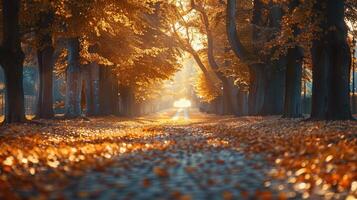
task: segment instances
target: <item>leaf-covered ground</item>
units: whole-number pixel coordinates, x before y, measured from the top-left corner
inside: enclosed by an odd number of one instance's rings
[[[300,199],[304,198],[317,199],[357,199],[357,122],[313,122],[301,120],[289,120],[276,117],[245,117],[239,118],[214,116],[192,112],[190,120],[172,121],[170,116],[174,115],[171,111],[133,120],[112,117],[70,120],[46,120],[36,124],[12,125],[0,128],[0,199],[183,199]]]

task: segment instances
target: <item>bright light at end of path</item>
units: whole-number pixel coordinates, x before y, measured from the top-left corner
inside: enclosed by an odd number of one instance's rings
[[[183,98],[174,102],[173,106],[176,108],[177,108],[176,114],[171,118],[174,120],[178,120],[181,118],[181,112],[183,116],[182,117],[184,120],[188,120],[189,118],[189,107],[191,107],[191,101],[188,100],[184,98]]]
[[[191,101],[184,98],[183,98],[181,99],[180,99],[174,102],[173,106],[176,108],[187,108],[191,107],[192,103],[191,105]]]

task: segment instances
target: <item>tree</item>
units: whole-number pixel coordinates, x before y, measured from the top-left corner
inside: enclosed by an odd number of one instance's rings
[[[82,114],[81,105],[81,97],[82,81],[81,77],[80,54],[80,43],[79,38],[75,37],[76,38],[71,38],[67,40],[68,56],[68,66],[66,72],[66,94],[65,107],[66,111],[65,115],[68,117],[78,117]]]
[[[313,7],[313,11],[317,13],[314,17],[318,22],[318,27],[321,31],[319,33],[317,38],[313,40],[312,53],[313,89],[312,87],[312,110],[311,117],[312,119],[335,120],[344,120],[352,118],[349,100],[349,79],[351,59],[350,54],[350,48],[347,41],[347,27],[345,21],[345,0],[324,0],[316,2]]]
[[[3,25],[3,41],[2,45],[0,49],[0,63],[4,70],[5,76],[6,98],[6,102],[7,106],[5,116],[5,123],[9,123],[22,122],[25,120],[24,99],[23,82],[23,67],[24,55],[21,48],[21,44],[20,23],[19,16],[21,5],[21,0],[2,0],[2,9],[3,17],[2,15]]]
[[[102,74],[108,74],[99,82],[102,88],[100,94],[101,106],[107,112],[104,114],[118,114],[113,112],[118,105],[118,89],[123,103],[123,107],[131,108],[138,107],[139,103],[143,104],[158,96],[153,87],[158,87],[163,81],[168,79],[178,70],[180,66],[177,62],[179,55],[176,44],[172,40],[166,33],[170,27],[164,20],[166,16],[164,10],[165,2],[156,3],[133,1],[123,5],[120,3],[113,7],[112,5],[105,8],[107,14],[102,16],[105,21],[98,26],[92,34],[88,34],[84,41],[91,43],[95,42],[97,45],[96,53],[85,52],[86,48],[85,46],[81,52],[81,56],[85,62],[91,62],[97,60],[104,65],[101,69]],[[128,111],[124,111],[124,115],[134,114],[135,109],[128,109]]]
[[[54,18],[54,11],[49,8],[48,9],[39,13],[38,29],[37,34],[37,38],[38,42],[37,47],[37,57],[39,72],[39,83],[40,85],[39,90],[37,112],[37,117],[46,119],[54,117],[53,104],[53,82],[54,58],[54,53],[55,51],[52,40],[52,34],[53,30],[51,30],[53,24]]]
[[[220,80],[222,84],[223,109],[223,113],[226,114],[233,114],[234,112],[233,106],[232,89],[228,79],[220,70],[219,72],[219,67],[216,61],[214,53],[214,41],[210,25],[209,18],[204,8],[205,7],[199,6],[201,5],[196,4],[194,0],[191,0],[191,8],[197,11],[201,14],[201,21],[204,25],[206,37],[207,37],[207,52],[208,62],[210,66],[214,71],[217,76]]]
[[[284,106],[284,110],[283,117],[288,118],[298,118],[302,117],[302,104],[301,97],[302,65],[302,51],[300,47],[296,47],[289,50],[287,56],[286,82],[285,95]]]
[[[286,46],[281,49],[277,48],[280,53],[285,51],[287,61],[286,70],[286,84],[285,91],[284,110],[283,117],[290,118],[298,118],[302,117],[302,105],[301,94],[302,90],[301,87],[302,75],[303,53],[303,49],[301,45],[297,40],[299,34],[301,29],[299,26],[299,17],[304,16],[306,12],[300,7],[299,8],[300,1],[296,0],[292,0],[285,5],[288,7],[287,12],[283,18],[282,23],[282,30],[274,42],[278,43],[281,38],[290,38],[282,43]]]
[[[252,18],[253,29],[252,38],[253,48],[246,48],[241,41],[241,40],[236,28],[236,16],[237,4],[236,0],[228,0],[226,10],[227,14],[226,21],[228,38],[233,51],[240,60],[248,65],[250,78],[249,85],[249,113],[253,115],[262,114],[262,115],[277,114],[281,114],[283,102],[284,76],[284,63],[282,58],[272,61],[268,55],[268,57],[261,54],[263,48],[261,44],[271,39],[271,34],[267,34],[264,32],[275,32],[279,30],[281,14],[281,8],[274,5],[270,5],[270,8],[267,10],[270,16],[264,16],[265,10],[267,9],[265,3],[260,0],[255,0],[254,3]]]
[[[173,6],[174,8],[170,12],[176,14],[171,21],[174,38],[177,42],[182,50],[188,52],[193,58],[202,72],[198,79],[196,85],[200,85],[200,89],[196,90],[203,99],[212,101],[212,97],[217,95],[209,95],[209,90],[205,91],[201,89],[210,89],[210,91],[216,91],[215,94],[220,94],[217,98],[222,99],[221,103],[219,103],[222,108],[219,114],[237,114],[236,104],[237,102],[236,96],[233,95],[234,85],[233,81],[225,72],[228,67],[225,59],[226,49],[225,43],[226,38],[221,38],[222,32],[218,33],[219,28],[212,29],[211,24],[210,26],[211,21],[218,17],[222,7],[219,3],[204,1],[197,2],[193,1],[186,1],[178,1]],[[214,22],[217,28],[218,22]]]

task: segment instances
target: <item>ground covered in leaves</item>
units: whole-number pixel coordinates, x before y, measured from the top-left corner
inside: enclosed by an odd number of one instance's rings
[[[136,119],[108,118],[99,118],[68,120],[48,120],[35,124],[10,125],[0,128],[0,199],[180,199],[184,200],[197,199],[345,199],[351,200],[357,198],[357,122],[314,122],[303,120],[289,120],[276,117],[221,117],[192,112],[190,120],[172,120],[173,110],[155,115]]]

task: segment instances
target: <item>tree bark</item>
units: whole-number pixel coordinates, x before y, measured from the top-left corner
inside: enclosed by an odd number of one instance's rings
[[[25,121],[24,97],[23,84],[23,69],[21,61],[13,61],[13,59],[21,59],[13,57],[8,59],[12,59],[4,62],[5,69],[4,71],[6,83],[6,105],[7,105],[5,117],[5,123],[12,123],[21,122]]]
[[[115,75],[110,67],[102,66],[100,68],[99,95],[100,113],[103,115],[115,115],[119,113],[118,108],[119,103],[119,99],[118,92],[119,92],[118,83]]]
[[[294,46],[288,50],[286,57],[287,61],[286,70],[286,79],[285,84],[286,82],[285,92],[284,109],[283,118],[302,118],[302,99],[301,95],[302,89],[301,87],[302,83],[302,73],[303,53],[303,49],[297,46]],[[299,0],[294,0],[290,2],[289,9],[289,13],[293,13],[295,9],[299,6],[300,2]],[[294,24],[293,33],[295,37],[299,35],[300,29]]]
[[[265,78],[264,100],[262,110],[258,111],[260,115],[279,115],[283,113],[284,98],[285,80],[285,71],[284,67],[285,59],[279,59],[278,61],[274,61],[271,65],[267,66],[264,74]]]
[[[87,115],[90,116],[96,116],[100,114],[99,92],[99,67],[97,63],[92,63],[88,65],[86,70],[87,74],[87,78],[85,79],[86,83],[86,89]]]
[[[122,108],[121,113],[122,115],[127,117],[131,117],[135,116],[135,107],[134,109],[135,103],[135,97],[132,88],[131,88],[127,86],[121,86],[120,89]]]
[[[263,109],[261,112],[262,115],[278,115],[283,114],[284,102],[285,81],[286,65],[286,60],[285,56],[281,56],[276,60],[272,60],[268,57],[266,63],[268,64],[266,68],[266,85],[264,102]],[[281,21],[283,13],[281,6],[274,3],[270,3],[269,14],[269,22],[266,24],[271,28],[279,30],[281,29]],[[272,49],[270,54],[274,53],[275,49]],[[260,4],[260,0],[258,1]]]
[[[21,4],[21,0],[2,0],[3,26],[3,43],[1,49],[1,53],[0,62],[4,69],[5,78],[6,96],[6,104],[5,123],[12,123],[21,122],[25,121],[24,96],[23,83],[23,67],[24,55],[21,48],[21,40],[19,20],[19,13]]]
[[[349,100],[349,81],[351,57],[350,56],[350,48],[347,41],[347,27],[344,20],[344,0],[324,0],[316,3],[314,8],[317,13],[322,13],[322,20],[319,26],[322,31],[320,37],[313,42],[312,52],[313,74],[312,103],[312,108],[311,119],[324,120],[345,120],[352,119]]]
[[[111,86],[111,105],[111,114],[115,115],[119,115],[119,95],[118,97],[119,91],[119,85],[118,81],[117,76],[116,74],[112,72],[111,75],[111,81],[112,79]]]
[[[99,92],[99,96],[100,114],[103,115],[109,115],[111,114],[110,101],[110,91],[111,93],[110,87],[110,83],[108,75],[111,73],[108,71],[108,67],[102,66],[100,66],[100,72]]]
[[[82,82],[81,78],[80,57],[79,53],[80,51],[80,43],[78,38],[69,38],[68,41],[68,66],[66,72],[66,86],[65,113],[66,117],[70,117],[71,118],[76,117],[80,117],[82,112],[81,109],[81,96]]]
[[[238,116],[243,116],[248,115],[248,97],[247,92],[240,90],[238,90],[237,97],[238,100],[237,107],[238,105],[237,110]]]
[[[301,94],[302,90],[301,86],[302,74],[302,56],[301,50],[297,47],[288,50],[287,59],[286,80],[285,97],[283,118],[298,118],[302,117],[302,107]]]
[[[232,107],[232,111],[230,112],[236,116],[243,116],[244,114],[240,111],[239,106],[240,108],[241,99],[239,99],[238,95],[240,91],[239,87],[235,85],[234,84],[234,80],[231,78],[229,78],[228,81],[228,88],[230,91],[230,95]]]
[[[54,49],[52,45],[51,38],[49,35],[47,39],[47,45],[40,48],[37,52],[38,57],[39,79],[39,93],[37,111],[37,117],[39,118],[48,119],[54,117],[53,104],[53,73],[54,63],[53,59]]]
[[[54,57],[54,48],[52,44],[52,34],[50,30],[49,30],[54,18],[54,14],[50,11],[44,12],[43,10],[40,14],[38,25],[40,30],[37,32],[38,42],[37,52],[39,73],[39,92],[37,106],[37,118],[42,118],[46,119],[54,117],[53,104],[53,79]]]
[[[234,113],[233,99],[232,92],[232,87],[230,87],[229,80],[225,77],[221,77],[220,79],[222,82],[222,100],[223,110],[222,114],[225,115],[235,114]]]
[[[249,90],[248,105],[249,103],[248,109],[249,115],[259,115],[263,107],[265,95],[265,85],[266,83],[265,78],[266,80],[265,70],[264,66],[260,65],[258,65],[258,66],[250,68],[250,77]]]

